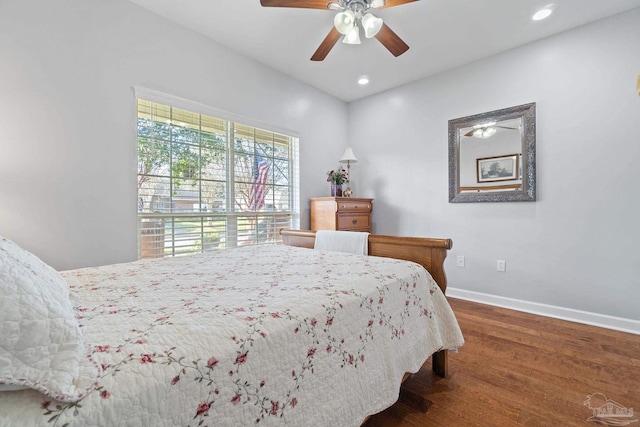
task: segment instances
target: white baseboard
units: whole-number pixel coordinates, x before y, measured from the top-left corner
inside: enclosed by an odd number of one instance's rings
[[[515,310],[565,320],[631,333],[640,335],[640,321],[584,311],[538,303],[471,291],[448,287],[446,292],[448,297],[456,298]]]

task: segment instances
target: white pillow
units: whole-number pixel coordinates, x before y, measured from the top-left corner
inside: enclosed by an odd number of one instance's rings
[[[54,399],[67,402],[78,401],[95,387],[101,369],[90,358],[69,295],[69,286],[59,273],[31,253],[21,248],[11,241],[0,236],[0,385],[4,385],[3,391],[16,390],[20,386],[36,389]]]

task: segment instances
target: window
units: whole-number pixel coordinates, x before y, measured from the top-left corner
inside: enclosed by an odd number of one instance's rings
[[[228,247],[280,242],[279,230],[284,227],[297,227],[299,223],[298,207],[297,138],[139,98],[137,104],[138,199],[138,234],[139,258],[151,258],[187,254]]]

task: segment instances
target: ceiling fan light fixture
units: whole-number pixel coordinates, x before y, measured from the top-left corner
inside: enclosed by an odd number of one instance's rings
[[[353,11],[349,10],[345,10],[345,11],[337,13],[334,19],[334,26],[341,34],[346,35],[350,33],[355,24],[355,15]]]
[[[361,44],[360,37],[360,31],[358,26],[357,25],[353,25],[352,29],[347,33],[343,39],[343,43],[348,44],[352,44],[356,45]]]
[[[488,127],[481,127],[477,129],[473,132],[473,136],[477,138],[485,139],[489,138],[495,134],[497,130],[495,127],[490,126]]]
[[[333,25],[309,60],[316,62],[323,61],[339,40],[342,38],[343,43],[352,44],[360,44],[360,37],[359,32],[361,25],[367,38],[375,38],[395,57],[402,55],[410,48],[383,20],[368,12],[376,12],[371,9],[388,8],[419,1],[418,0],[279,0],[259,0],[262,7],[321,9],[334,11]]]
[[[369,13],[368,13],[363,16],[361,20],[365,33],[366,38],[371,38],[376,36],[382,27],[383,23],[383,20]]]

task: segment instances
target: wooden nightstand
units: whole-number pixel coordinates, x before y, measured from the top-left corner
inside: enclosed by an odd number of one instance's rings
[[[372,199],[360,198],[328,197],[320,197],[318,198],[310,198],[310,226],[312,231],[321,230],[335,230],[354,231],[371,232]]]

